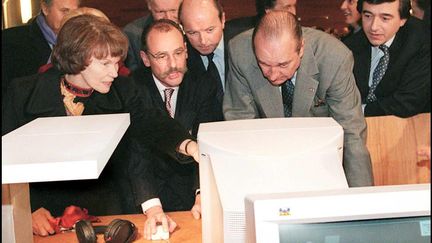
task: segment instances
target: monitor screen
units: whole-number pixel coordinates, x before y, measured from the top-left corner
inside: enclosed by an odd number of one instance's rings
[[[350,242],[354,243],[387,242],[397,243],[408,242],[430,242],[430,184],[416,184],[412,185],[367,187],[313,192],[314,191],[295,193],[263,194],[247,195],[245,200],[247,229],[247,242],[284,243],[307,243],[318,242],[329,243]]]
[[[342,165],[343,149],[343,128],[331,118],[271,118],[217,122],[201,124],[198,133],[198,141],[201,154],[200,169],[200,176],[203,242],[246,242],[246,225],[244,211],[244,199],[247,194],[260,193],[291,192],[348,188]]]
[[[340,243],[344,242],[357,243],[382,242],[401,243],[430,243],[430,216],[419,216],[417,217],[408,217],[364,220],[331,222],[321,223],[297,224],[279,224],[279,242],[284,243],[310,243],[314,242],[333,243]]]

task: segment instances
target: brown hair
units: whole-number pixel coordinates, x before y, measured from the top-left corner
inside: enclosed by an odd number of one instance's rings
[[[147,40],[149,34],[152,30],[156,30],[161,33],[165,32],[169,32],[172,30],[176,30],[182,35],[184,43],[186,41],[185,37],[181,28],[178,24],[171,20],[167,19],[161,19],[159,20],[153,21],[152,23],[143,30],[141,37],[141,50],[147,53],[148,49],[148,45]]]
[[[118,27],[102,18],[92,15],[84,14],[69,19],[62,27],[58,35],[56,44],[53,49],[52,56],[52,62],[55,67],[65,74],[77,74],[84,70],[89,64],[93,55],[96,59],[101,59],[110,55],[113,57],[120,57],[123,62],[126,57],[128,49],[128,39]]]

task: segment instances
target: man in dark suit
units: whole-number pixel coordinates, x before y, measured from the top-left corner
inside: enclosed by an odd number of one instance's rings
[[[4,96],[9,83],[12,79],[37,73],[39,67],[49,62],[52,48],[56,41],[56,37],[59,30],[62,18],[70,11],[79,7],[80,0],[41,0],[41,13],[34,18],[30,20],[28,24],[21,26],[6,29],[2,31],[2,93]]]
[[[359,0],[358,5],[359,11],[362,15],[363,30],[345,41],[346,45],[352,50],[355,59],[354,68],[354,74],[362,99],[362,106],[365,116],[395,115],[401,117],[408,117],[430,110],[427,104],[430,99],[430,80],[431,76],[430,59],[430,46],[427,41],[423,27],[420,21],[410,16],[409,12],[410,6],[410,0]]]
[[[215,83],[208,79],[200,79],[192,72],[187,70],[187,54],[186,41],[181,29],[174,21],[163,19],[153,22],[144,31],[142,35],[142,46],[141,57],[144,64],[147,68],[143,67],[133,72],[133,77],[142,90],[146,90],[150,95],[143,98],[148,106],[161,110],[178,121],[196,137],[199,123],[217,120],[215,97],[216,91]],[[195,195],[198,188],[198,167],[196,163],[180,164],[172,158],[156,151],[152,151],[144,148],[134,147],[131,159],[131,172],[135,180],[132,181],[136,197],[136,203],[141,205],[143,212],[148,216],[144,232],[147,239],[152,236],[149,232],[154,231],[157,222],[167,222],[169,231],[173,232],[177,224],[167,216],[163,211],[176,211],[191,210],[195,217],[199,219],[199,194]],[[179,158],[183,161],[187,161],[191,158]]]
[[[226,48],[229,41],[224,37],[225,15],[221,5],[218,0],[184,0],[180,6],[179,13],[179,17],[188,41],[188,61],[187,65],[189,70],[191,70],[199,75],[206,75],[216,82],[217,92],[216,100],[220,109],[220,119],[223,120],[222,109],[222,103],[225,86],[225,76],[227,72],[227,55]]]

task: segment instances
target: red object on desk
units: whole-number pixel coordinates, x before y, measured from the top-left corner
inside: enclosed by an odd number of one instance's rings
[[[72,205],[68,207],[66,207],[64,212],[62,216],[60,217],[55,218],[54,220],[50,222],[52,227],[55,229],[56,233],[58,233],[62,231],[62,229],[68,229],[72,228],[77,221],[82,220],[88,220],[92,222],[100,222],[99,218],[95,216],[91,215],[88,214],[88,210],[84,208],[83,210],[79,207]]]

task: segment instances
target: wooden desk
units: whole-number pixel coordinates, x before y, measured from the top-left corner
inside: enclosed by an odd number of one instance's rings
[[[370,153],[372,162],[375,185],[394,185],[424,183],[430,183],[430,161],[417,155],[417,150],[422,147],[426,147],[430,149],[431,143],[430,134],[431,136],[431,124],[430,126],[431,113],[424,113],[408,118],[401,118],[393,116],[366,117],[367,127],[367,139],[366,144]]]
[[[114,219],[118,218],[128,220],[134,223],[139,231],[136,240],[133,242],[139,243],[146,242],[159,243],[163,242],[176,243],[202,243],[201,234],[201,220],[195,220],[189,210],[183,212],[177,212],[167,213],[177,224],[176,230],[170,234],[169,240],[153,241],[148,241],[143,238],[143,232],[146,216],[142,214],[120,215],[104,216],[100,216],[101,221],[100,225],[107,225]],[[61,242],[68,243],[78,242],[75,232],[68,232],[46,237],[34,236],[34,243],[57,243]],[[103,235],[98,235],[98,243],[104,243]]]

